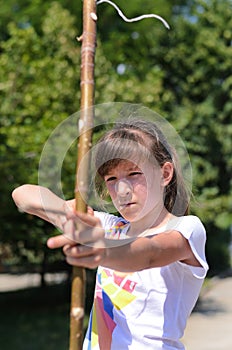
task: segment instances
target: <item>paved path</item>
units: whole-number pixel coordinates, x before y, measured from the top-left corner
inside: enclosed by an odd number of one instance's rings
[[[188,322],[185,334],[182,340],[186,347],[186,350],[232,350],[232,277],[222,279],[216,278],[211,281],[209,287],[203,293],[199,306],[195,312],[193,312]]]
[[[210,280],[208,288],[204,289],[200,300],[201,301],[195,313],[193,312],[188,322],[185,334],[182,340],[186,347],[186,350],[232,350],[232,277],[225,278],[217,278]],[[30,287],[39,285],[40,276],[37,274],[11,275],[9,274],[0,274],[0,292],[2,292]],[[67,277],[63,274],[48,274],[47,278],[47,282],[59,283]]]
[[[41,280],[40,274],[36,273],[17,274],[13,274],[4,273],[0,274],[0,292],[4,292],[18,290],[32,287],[36,287],[40,285],[40,278]],[[60,273],[46,273],[45,278],[45,279],[48,284],[51,283],[58,283],[62,282],[67,279],[67,274],[66,272],[62,272]]]

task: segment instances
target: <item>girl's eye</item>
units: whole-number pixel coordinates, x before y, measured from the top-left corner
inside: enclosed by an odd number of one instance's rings
[[[116,177],[112,177],[114,176],[107,178],[104,180],[107,182],[111,182],[116,180]]]
[[[139,171],[133,171],[135,172],[131,172],[129,175],[129,176],[133,176],[140,175],[143,173]]]

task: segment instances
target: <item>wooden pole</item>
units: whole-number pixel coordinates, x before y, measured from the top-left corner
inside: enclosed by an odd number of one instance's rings
[[[88,155],[92,144],[92,131],[94,115],[94,67],[96,40],[96,22],[97,18],[96,11],[96,0],[83,0],[83,34],[78,40],[82,40],[81,55],[81,109],[79,123],[79,137],[77,153],[78,153],[75,190],[76,208],[79,211],[86,212],[87,208],[86,199],[87,199],[89,183],[89,159]],[[85,300],[85,269],[73,266],[71,298],[70,323],[70,350],[82,350],[83,334],[84,306]]]

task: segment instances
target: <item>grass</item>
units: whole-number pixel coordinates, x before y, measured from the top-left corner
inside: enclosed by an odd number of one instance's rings
[[[39,288],[33,288],[11,292],[4,292],[0,293],[0,350],[67,350],[69,345],[69,312],[70,306],[69,301],[70,290],[66,283],[61,285],[56,285]]]

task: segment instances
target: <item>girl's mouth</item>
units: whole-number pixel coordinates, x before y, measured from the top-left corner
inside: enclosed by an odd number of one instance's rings
[[[119,207],[122,208],[126,208],[130,207],[135,204],[134,202],[131,202],[127,203],[119,203]]]

